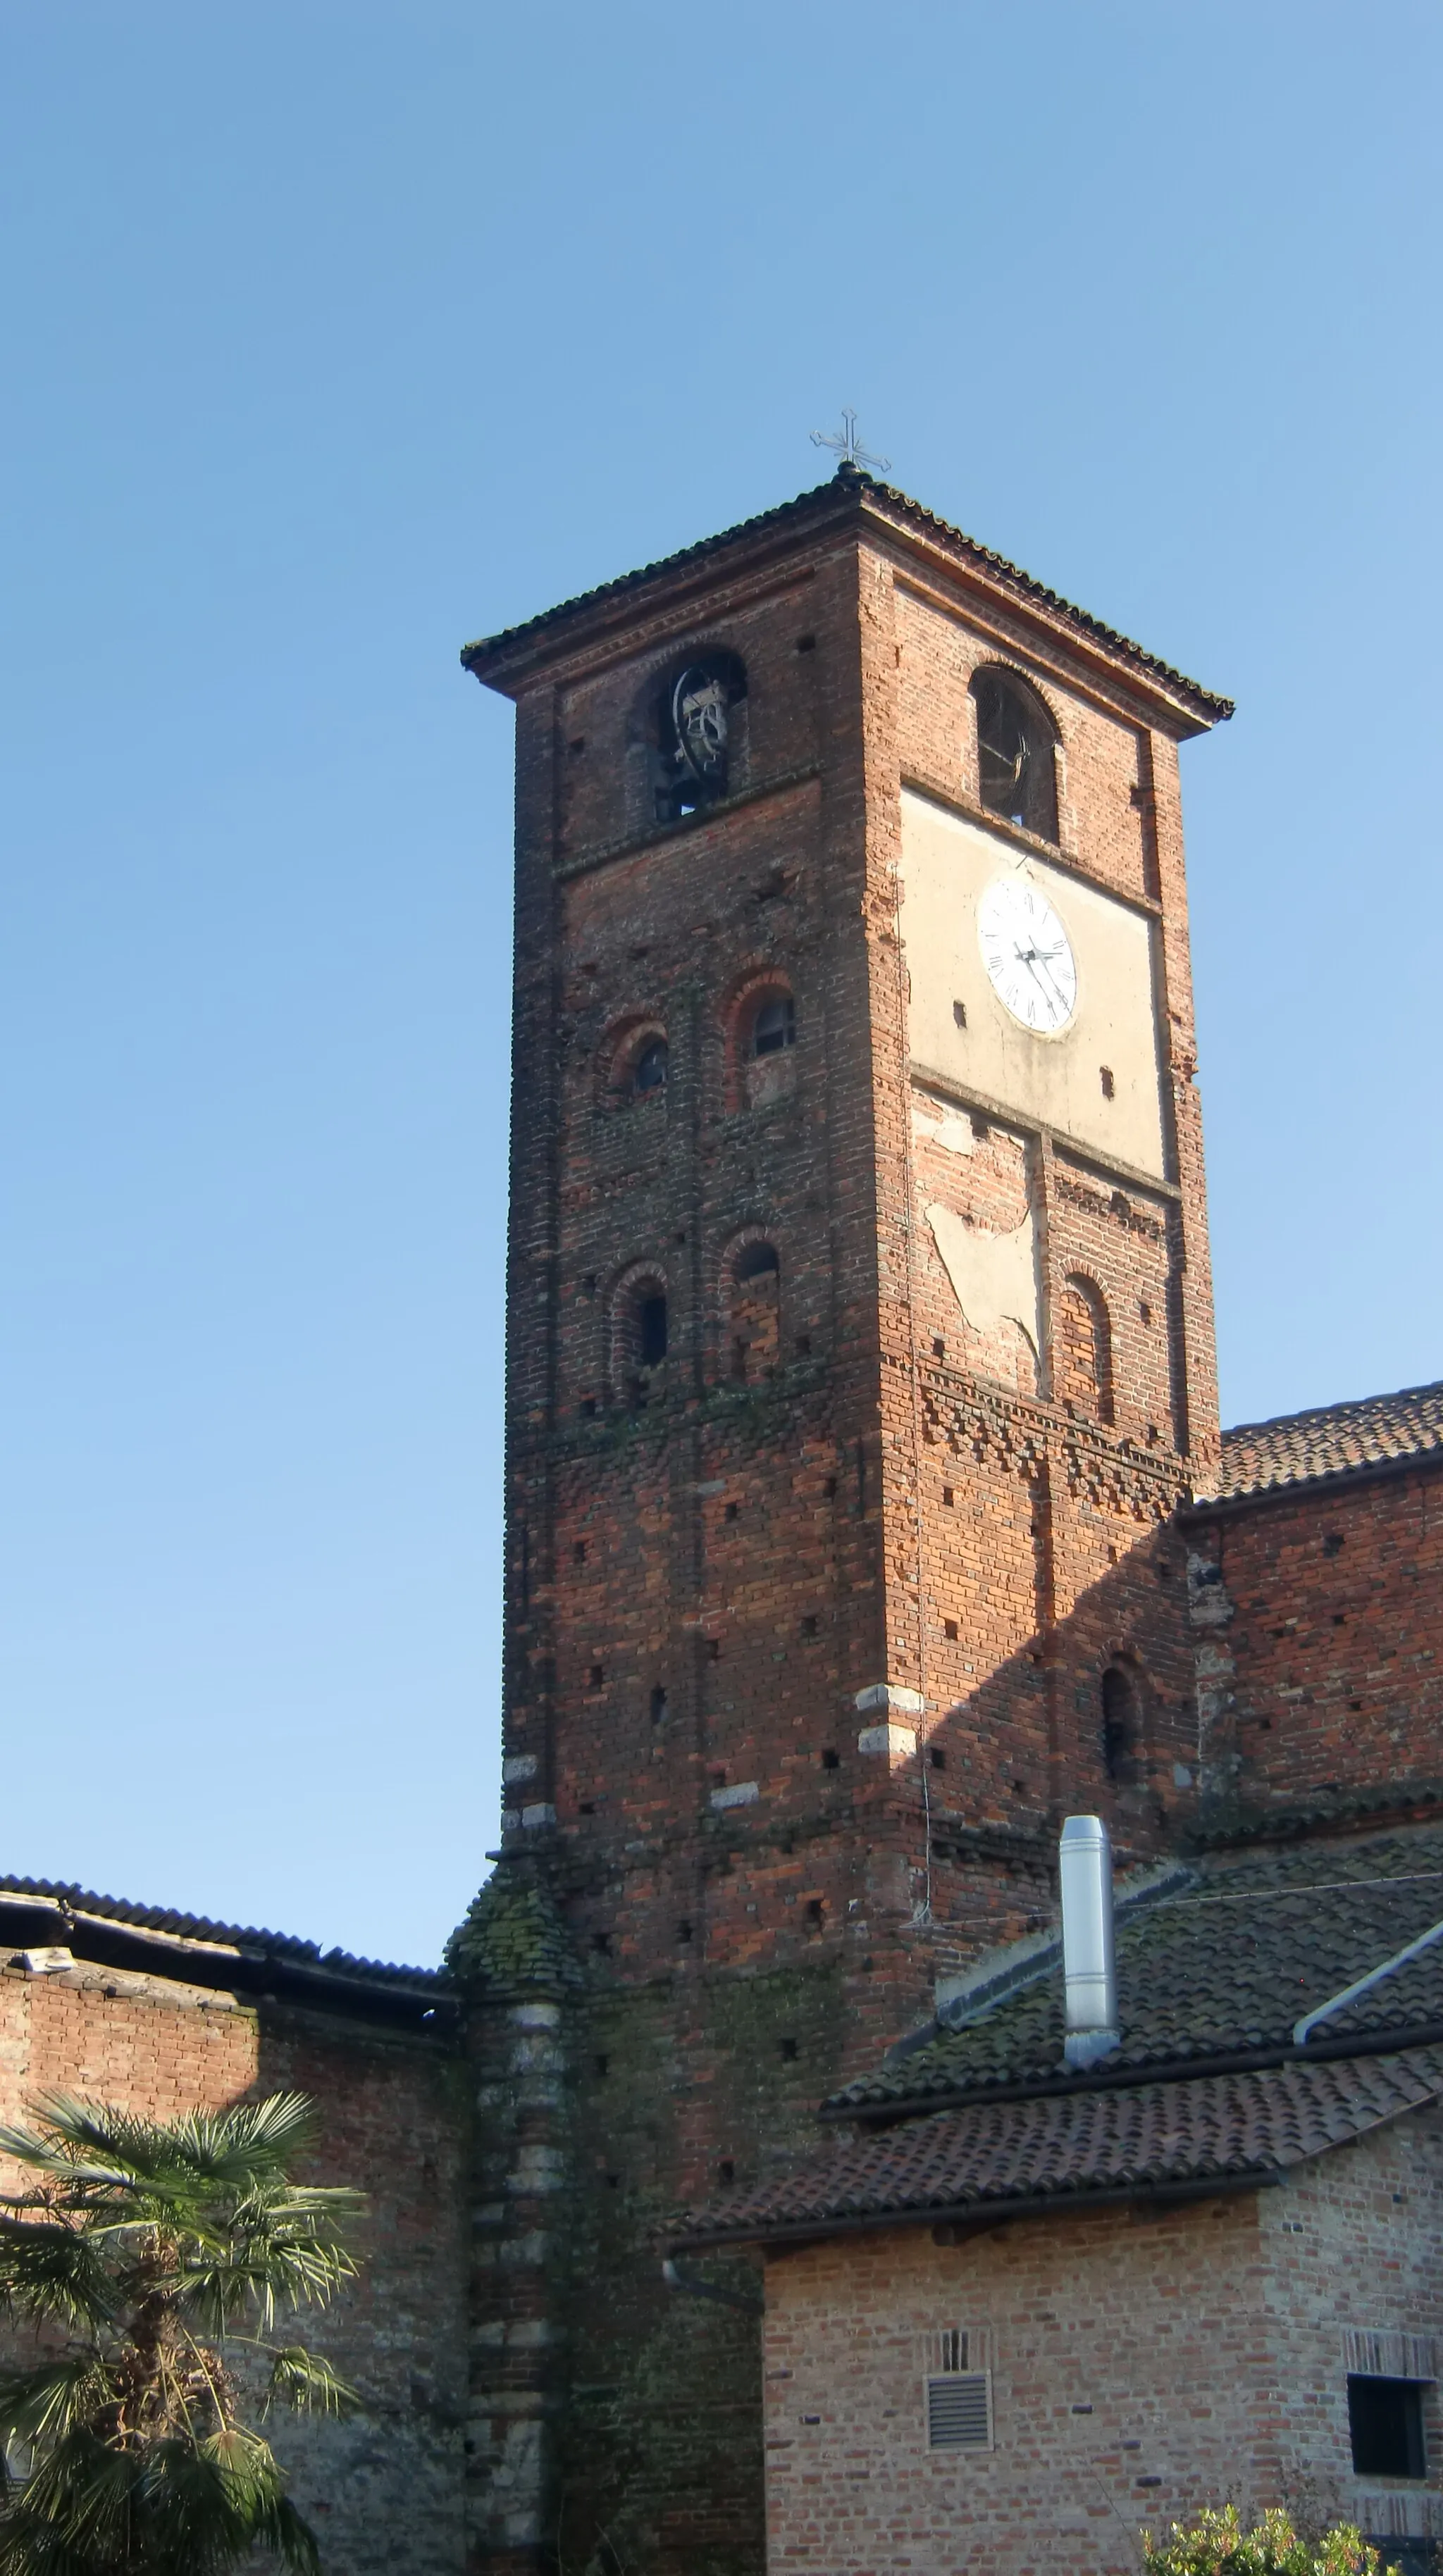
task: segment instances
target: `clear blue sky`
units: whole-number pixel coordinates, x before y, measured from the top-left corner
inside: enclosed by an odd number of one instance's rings
[[[1443,17],[1435,6],[1215,0],[1211,6],[735,0],[720,9],[241,0],[8,0],[0,12],[5,467],[0,1390],[0,1866],[299,1931],[375,1954],[434,1959],[496,1838],[499,1432],[509,878],[510,713],[458,672],[458,645],[820,480],[807,432],[851,400],[907,490],[1240,705],[1185,764],[1226,1416],[1244,1418],[1443,1374],[1438,1272],[1439,135]]]

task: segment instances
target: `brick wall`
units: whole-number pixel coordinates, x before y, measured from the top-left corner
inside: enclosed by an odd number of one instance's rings
[[[506,1845],[541,1864],[580,1979],[558,2006],[570,2194],[533,2227],[488,2185],[478,2205],[522,2252],[546,2236],[552,2282],[525,2403],[536,2410],[525,2476],[567,2503],[569,2548],[659,2569],[754,2567],[761,2529],[753,2338],[744,2318],[664,2291],[655,2249],[675,2208],[807,2142],[817,2099],[930,2011],[935,1978],[1035,1924],[1047,1907],[1056,1812],[1102,1805],[1127,1849],[1151,1849],[1194,1798],[1195,1676],[1165,1533],[1175,1498],[1216,1434],[1174,740],[1192,725],[995,583],[918,553],[838,501],[786,542],[748,538],[560,627],[497,679],[518,698],[516,970],[508,1406]],[[1034,1124],[971,1110],[915,1078],[901,906],[905,783],[978,826],[972,671],[996,659],[1025,663],[1056,724],[1059,834],[1075,883],[1126,902],[1141,974],[1157,1175],[1111,1174]],[[743,667],[724,803],[678,824],[659,818],[656,766],[666,691],[683,665],[710,653]],[[961,1229],[1027,1236],[1031,1322],[965,1315],[924,1210],[936,1202]],[[491,2414],[475,2524],[481,2555],[525,2545],[502,2412]],[[1079,1280],[1106,1345],[1106,1383],[1055,1385],[1051,1319]],[[1140,1735],[1124,1777],[1103,1764],[1100,1677],[1119,1651],[1135,1659]],[[757,1008],[790,996],[796,1042],[760,1059],[748,1050]],[[500,2258],[485,2257],[477,2314],[505,2328]],[[643,1314],[665,1297],[666,1353],[639,1364]],[[635,1087],[640,1050],[665,1039],[666,1083]],[[996,825],[999,868],[1043,846]],[[520,2117],[521,2094],[500,2074],[497,2117]],[[741,1276],[759,1244],[777,1269]]]
[[[1141,2525],[1158,2534],[1206,2506],[1233,2500],[1248,2514],[1282,2501],[1304,2514],[1343,2515],[1374,2531],[1443,2532],[1437,2393],[1429,2390],[1425,2423],[1435,2465],[1426,2482],[1361,2483],[1352,2474],[1347,2422],[1345,2333],[1350,2329],[1435,2336],[1442,2326],[1443,2123],[1429,2110],[1298,2169],[1283,2188],[1189,2205],[1164,2215],[1113,2211],[1008,2225],[949,2250],[926,2227],[841,2238],[768,2259],[764,2358],[769,2566],[801,2576],[886,2576],[886,2570],[986,2568],[992,2576],[1131,2576]],[[924,2388],[937,2334],[953,2327],[969,2335],[971,2366],[991,2366],[995,2446],[989,2453],[928,2450]]]
[[[1200,1725],[1216,1800],[1222,1809],[1264,1814],[1272,1806],[1320,1805],[1439,1777],[1439,1721],[1443,1714],[1443,1485],[1434,1466],[1415,1471],[1322,1484],[1229,1510],[1210,1521],[1202,1511],[1188,1517]]]
[[[15,2121],[46,2089],[64,2089],[163,2121],[193,2107],[220,2108],[245,2097],[295,2088],[314,2096],[324,2119],[315,2177],[362,2189],[369,2201],[355,2238],[363,2275],[332,2308],[298,2327],[359,2387],[364,2409],[339,2427],[278,2414],[272,2428],[276,2453],[293,2474],[293,2493],[321,2536],[328,2576],[377,2576],[382,2569],[443,2576],[462,2567],[462,2446],[466,2388],[466,2102],[457,2064],[433,2041],[271,2005],[249,2006],[224,1991],[91,1966],[35,1977],[13,1963],[0,1970],[0,2117]]]

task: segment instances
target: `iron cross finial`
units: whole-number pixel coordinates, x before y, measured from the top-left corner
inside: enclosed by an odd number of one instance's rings
[[[838,471],[847,468],[870,468],[885,472],[890,468],[890,459],[870,453],[861,446],[856,431],[857,414],[853,407],[844,406],[842,410],[842,429],[840,434],[814,431],[810,434],[812,444],[829,449],[838,457]]]

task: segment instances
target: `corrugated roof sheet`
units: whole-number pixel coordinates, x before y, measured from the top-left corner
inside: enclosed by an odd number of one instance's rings
[[[1112,2080],[1126,2070],[1290,2045],[1293,2025],[1443,1918],[1443,1826],[1423,1826],[1389,1835],[1207,1861],[1151,1901],[1120,1908],[1116,1930],[1121,2045],[1101,2065]],[[1053,1952],[1030,1981],[969,2012],[964,1998],[954,2014],[956,2025],[899,2052],[833,2097],[827,2112],[842,2117],[909,2103],[965,2099],[1005,2086],[1054,2084],[1063,2074],[1063,1988],[1060,1956]],[[1423,2022],[1443,2023],[1443,1948],[1441,1943],[1400,1976],[1375,1987],[1350,2012],[1347,2031],[1387,2034]]]
[[[1344,1474],[1360,1468],[1443,1452],[1443,1381],[1328,1406],[1225,1430],[1218,1481],[1199,1501],[1226,1499],[1269,1492],[1295,1483]]]
[[[653,580],[699,562],[737,540],[832,511],[841,516],[850,501],[858,509],[869,497],[963,553],[995,580],[1032,603],[1062,617],[1190,702],[1206,723],[1226,720],[1233,712],[1233,702],[1207,690],[1125,636],[1079,608],[894,487],[881,484],[862,472],[838,476],[762,513],[656,561],[597,586],[531,618],[464,647],[462,665],[479,673],[484,661],[509,654],[560,621],[618,598]]]
[[[41,1899],[67,1911],[177,1938],[324,1969],[330,1975],[416,1987],[439,1982],[439,1970],[361,1959],[336,1948],[323,1952],[317,1943],[263,1929],[221,1923],[171,1908],[144,1905],[89,1891],[73,1884],[0,1874],[0,1896]]]
[[[1423,2048],[1395,2056],[1305,2064],[1013,2102],[932,2115],[848,2140],[757,2191],[716,2201],[689,2221],[683,2243],[696,2246],[806,2233],[842,2222],[854,2225],[979,2212],[1002,2205],[1080,2194],[1269,2175],[1343,2144],[1443,2092],[1443,2053]]]

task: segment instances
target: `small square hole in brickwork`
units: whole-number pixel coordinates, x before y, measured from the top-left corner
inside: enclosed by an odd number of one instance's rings
[[[593,1950],[599,1955],[609,1955],[611,1947],[611,1941],[609,1933],[601,1930],[593,1934],[592,1943]]]
[[[959,1029],[965,1029],[967,1025],[967,1012],[965,1002],[960,999],[955,999],[952,1006],[954,1022]]]
[[[579,1408],[580,1415],[584,1419],[590,1419],[595,1417],[597,1412],[597,1403],[595,1397],[587,1397],[582,1399]]]
[[[1340,1627],[1346,1623],[1346,1614],[1342,1612],[1332,1613],[1332,1624]]]
[[[945,1637],[949,1640],[957,1641],[959,1633],[958,1622],[954,1619],[946,1619],[943,1624]]]
[[[1349,1708],[1351,1712],[1356,1713],[1360,1712],[1363,1704],[1361,1699],[1351,1699],[1349,1702]]]
[[[1106,1100],[1112,1100],[1115,1096],[1115,1077],[1111,1068],[1105,1065],[1100,1067],[1100,1079],[1102,1095]]]
[[[840,1756],[833,1748],[824,1748],[820,1756],[820,1763],[823,1770],[834,1771],[839,1767]]]
[[[1156,1570],[1159,1581],[1165,1581],[1171,1578],[1172,1566],[1168,1560],[1162,1559],[1157,1562]]]
[[[945,1359],[946,1353],[946,1347],[945,1340],[938,1338],[934,1338],[932,1344],[933,1356],[939,1360]]]
[[[583,1289],[585,1294],[590,1297],[595,1295],[598,1286],[597,1274],[586,1274],[583,1281]]]
[[[808,1614],[801,1620],[801,1633],[807,1637],[815,1637],[818,1631],[818,1621],[816,1615]]]
[[[724,1514],[725,1522],[734,1523],[738,1517],[739,1505],[734,1501],[730,1501],[725,1505]]]
[[[800,654],[809,653],[816,649],[816,637],[811,634],[806,634],[798,638],[795,649]]]
[[[685,1231],[678,1231],[674,1237],[675,1244],[679,1247],[684,1246],[687,1239]]]
[[[587,1552],[586,1541],[579,1540],[574,1543],[573,1550],[573,1561],[578,1564],[585,1562]]]
[[[1011,1785],[1014,1793],[1020,1795],[1025,1795],[1027,1791],[1027,1783],[1024,1779],[1014,1778]]]
[[[825,1479],[824,1490],[825,1499],[834,1499],[837,1492],[837,1479],[834,1475],[830,1475]]]
[[[1110,1565],[1116,1565],[1118,1561],[1118,1551],[1115,1545],[1110,1544],[1108,1548],[1108,1560]]]
[[[720,1661],[721,1651],[720,1640],[710,1639],[707,1643],[707,1659],[711,1662]]]
[[[590,1668],[590,1687],[597,1690],[604,1685],[604,1666],[596,1662]]]
[[[582,1816],[594,1816],[596,1811],[594,1802],[587,1801],[580,1803],[579,1812]]]
[[[797,1358],[805,1358],[810,1356],[812,1347],[810,1334],[803,1333],[796,1336],[794,1346]]]
[[[954,1504],[954,1489],[949,1485],[944,1485],[942,1492],[942,1501],[944,1506],[951,1508]]]
[[[798,2043],[794,2037],[784,2037],[779,2042],[780,2054],[784,2062],[795,2062],[798,2055]]]
[[[718,2173],[720,2181],[727,2186],[735,2181],[735,2168],[734,2161],[728,2157],[719,2161]]]
[[[669,1711],[668,1695],[664,1686],[655,1685],[650,1693],[650,1712],[651,1722],[655,1725],[660,1725],[666,1721]]]
[[[1148,1300],[1144,1298],[1139,1300],[1139,1311],[1140,1319],[1145,1326],[1150,1325],[1152,1320],[1152,1309]]]
[[[817,1897],[807,1901],[806,1912],[808,1924],[819,1928],[823,1920],[824,1910],[823,1901]]]
[[[942,1747],[932,1746],[929,1750],[929,1757],[931,1768],[941,1771],[946,1769],[946,1752]]]
[[[683,1920],[677,1926],[677,1939],[679,1943],[685,1944],[690,1943],[693,1937],[693,1928],[690,1920]]]
[[[609,2056],[603,2053],[599,2053],[594,2056],[593,2067],[595,2075],[600,2079],[605,2079],[609,2072]]]
[[[1325,1533],[1322,1543],[1324,1557],[1334,1557],[1342,1550],[1344,1543],[1343,1533],[1334,1531]]]
[[[612,2189],[619,2189],[621,2182],[621,2178],[619,2174],[609,2171],[605,2176],[606,2185]]]
[[[584,751],[586,746],[585,737],[575,737],[569,743],[568,748],[571,755],[578,755]]]
[[[981,1141],[986,1141],[990,1135],[990,1128],[986,1118],[974,1113],[971,1118],[971,1122],[974,1139]]]

